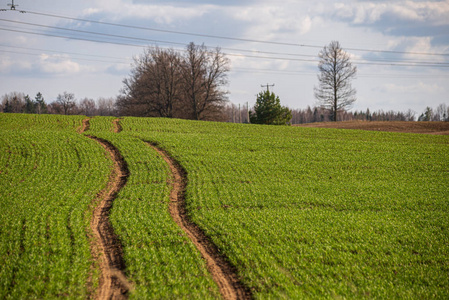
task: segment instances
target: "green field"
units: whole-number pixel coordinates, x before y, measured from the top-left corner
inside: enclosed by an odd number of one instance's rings
[[[0,299],[25,299],[36,298],[45,299],[57,297],[85,298],[91,295],[98,279],[98,273],[93,269],[88,236],[92,202],[97,192],[107,184],[111,164],[107,159],[102,148],[89,139],[85,138],[76,132],[81,124],[82,117],[44,116],[0,114]]]
[[[449,283],[449,137],[349,130],[267,126],[146,118],[121,118],[122,133],[113,133],[112,118],[95,117],[90,120],[90,130],[85,133],[106,139],[117,147],[127,162],[130,172],[128,183],[115,200],[111,213],[111,222],[123,245],[127,276],[134,286],[130,298],[217,298],[218,290],[197,250],[171,219],[168,210],[168,168],[163,160],[146,142],[156,143],[180,163],[187,173],[186,203],[190,217],[209,237],[236,268],[243,283],[250,288],[255,298],[433,298],[448,299]],[[90,202],[107,181],[111,164],[98,144],[77,132],[83,117],[12,115],[0,114],[0,205],[1,209],[0,226],[0,298],[49,298],[64,295],[86,299],[96,285],[87,236]],[[67,263],[77,267],[66,269]]]

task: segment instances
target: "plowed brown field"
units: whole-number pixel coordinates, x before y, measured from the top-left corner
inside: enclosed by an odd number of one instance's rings
[[[327,128],[348,129],[353,129],[375,131],[400,132],[407,133],[435,134],[442,135],[449,135],[449,122],[416,122],[394,121],[344,121],[342,122],[326,122],[302,124],[293,126]]]

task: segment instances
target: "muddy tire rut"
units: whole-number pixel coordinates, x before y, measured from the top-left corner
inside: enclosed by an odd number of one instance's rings
[[[117,194],[126,184],[129,172],[126,162],[116,147],[106,140],[90,135],[85,135],[89,138],[94,140],[100,144],[109,154],[114,163],[114,165],[107,187],[99,193],[94,201],[96,205],[93,214],[90,225],[93,234],[93,238],[91,244],[91,250],[94,258],[98,263],[100,270],[100,275],[99,286],[94,297],[96,299],[127,299],[127,296],[132,287],[124,275],[125,265],[123,258],[123,253],[120,241],[114,233],[112,225],[109,220],[110,209]],[[83,123],[82,133],[89,128],[89,123],[87,118]]]
[[[186,171],[173,159],[163,150],[153,143],[146,142],[165,160],[171,171],[171,177],[169,181],[172,186],[170,197],[170,203],[169,208],[171,216],[180,228],[186,233],[188,237],[194,244],[203,257],[206,262],[207,268],[214,280],[218,284],[221,295],[225,299],[251,299],[252,297],[249,289],[241,283],[237,275],[235,267],[232,266],[225,257],[221,255],[218,249],[198,226],[191,221],[187,214],[185,200],[185,193],[187,182]]]
[[[129,291],[133,288],[124,275],[125,265],[123,258],[123,253],[120,241],[114,233],[112,226],[109,220],[109,212],[118,192],[125,186],[129,173],[126,162],[116,147],[106,140],[90,135],[85,135],[89,138],[94,140],[104,147],[109,154],[114,163],[114,167],[110,179],[106,188],[98,194],[95,200],[95,207],[90,225],[94,236],[91,243],[91,249],[94,259],[98,262],[100,271],[100,280],[94,299],[127,299]],[[169,211],[173,219],[194,244],[204,259],[208,270],[217,284],[223,299],[252,299],[251,291],[242,284],[237,275],[236,268],[231,265],[199,227],[190,220],[187,214],[185,200],[185,193],[187,182],[187,173],[177,162],[155,144],[147,142],[167,163],[171,171],[169,182],[171,186]],[[118,134],[122,129],[119,123],[119,119],[114,119],[113,124],[113,131]],[[84,119],[79,133],[89,130],[89,119]]]

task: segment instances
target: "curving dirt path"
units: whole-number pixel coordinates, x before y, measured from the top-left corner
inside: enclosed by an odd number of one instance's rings
[[[234,267],[227,261],[225,257],[220,254],[218,248],[211,242],[200,228],[190,220],[187,214],[185,204],[185,192],[187,181],[185,170],[163,150],[157,147],[157,145],[148,142],[146,143],[159,153],[169,166],[172,174],[170,180],[172,187],[170,195],[170,203],[169,208],[171,216],[177,224],[187,235],[192,241],[206,261],[207,268],[218,285],[221,293],[224,299],[252,299],[250,291],[239,280]]]
[[[79,133],[83,133],[87,131],[87,129],[88,131],[90,126],[89,119],[89,118],[85,119],[84,120],[83,118],[81,127],[78,131]]]
[[[122,130],[122,128],[119,122],[120,122],[120,118],[116,118],[118,119],[114,119],[113,122],[114,127],[113,132],[116,133],[120,133]]]
[[[100,143],[110,155],[115,164],[107,187],[99,193],[94,201],[96,204],[90,224],[94,236],[91,243],[92,252],[95,260],[99,262],[100,274],[100,280],[95,299],[127,299],[127,295],[132,287],[124,275],[125,264],[124,264],[122,248],[119,239],[114,233],[111,223],[109,221],[109,213],[113,202],[117,194],[126,183],[129,173],[126,162],[118,150],[109,142],[105,140],[91,135],[86,136]],[[83,126],[81,133],[85,132],[89,127],[88,119],[83,121]]]

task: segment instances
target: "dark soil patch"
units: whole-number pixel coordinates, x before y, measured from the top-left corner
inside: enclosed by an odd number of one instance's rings
[[[293,126],[305,127],[326,128],[349,129],[376,131],[411,133],[431,134],[444,135],[449,135],[449,122],[416,122],[394,121],[344,121],[342,122],[326,122],[302,124]]]

